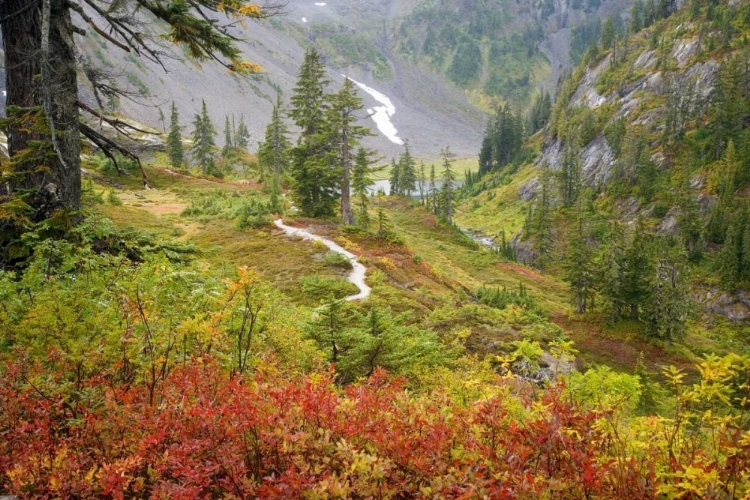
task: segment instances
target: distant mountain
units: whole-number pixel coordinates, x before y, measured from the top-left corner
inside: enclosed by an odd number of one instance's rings
[[[630,0],[479,0],[475,1],[419,0],[290,0],[284,15],[234,28],[248,60],[263,65],[264,72],[244,79],[209,61],[201,66],[187,60],[181,49],[165,46],[163,50],[172,56],[165,69],[143,58],[117,50],[92,31],[80,44],[85,47],[82,55],[91,65],[109,71],[123,87],[133,92],[133,99],[110,103],[111,109],[158,128],[163,128],[171,101],[176,103],[188,135],[193,117],[205,98],[214,124],[221,129],[225,116],[246,117],[254,143],[261,139],[277,93],[288,99],[306,48],[314,45],[324,54],[333,88],[340,86],[344,73],[375,92],[361,92],[368,109],[387,107],[391,139],[382,133],[367,144],[388,156],[401,151],[397,138],[409,139],[417,156],[432,157],[447,144],[459,156],[477,155],[489,109],[502,100],[509,100],[517,107],[525,107],[538,87],[553,89],[558,74],[577,56],[570,48],[589,28],[594,31],[603,17],[613,12],[618,18],[629,8]],[[161,26],[157,20],[144,18],[144,31],[158,38]],[[93,103],[95,97],[84,91],[83,99]],[[377,131],[375,121],[369,123]]]

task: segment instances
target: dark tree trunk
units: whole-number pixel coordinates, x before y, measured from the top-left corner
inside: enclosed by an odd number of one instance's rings
[[[343,171],[341,191],[341,212],[343,221],[345,225],[353,225],[355,221],[354,215],[351,206],[351,183],[350,179],[351,165],[351,161],[348,124],[345,124],[343,128],[342,147],[342,167]]]
[[[42,81],[42,35],[42,0],[0,0],[0,23],[5,50],[7,105],[21,108],[20,114],[35,109],[42,112],[46,95],[52,96],[48,102],[55,131],[55,147],[45,145],[44,152],[30,160],[14,165],[15,180],[4,188],[3,195],[28,194],[27,202],[36,210],[35,219],[41,220],[64,208],[80,209],[81,188],[79,116],[76,104],[77,96],[76,54],[70,13],[65,0],[50,0],[49,63],[47,74],[47,95],[44,91]],[[28,124],[16,120],[8,128],[8,147],[11,158],[32,146],[33,141],[42,141],[51,145],[52,135],[49,131],[49,116],[43,115],[44,129],[29,130]]]

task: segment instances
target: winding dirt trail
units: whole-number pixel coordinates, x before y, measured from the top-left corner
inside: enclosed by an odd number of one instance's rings
[[[371,293],[371,289],[365,282],[365,278],[366,270],[365,266],[359,263],[356,256],[339,245],[332,241],[312,233],[306,230],[285,225],[282,219],[278,219],[274,221],[275,226],[284,231],[287,236],[294,237],[298,237],[312,241],[318,241],[322,243],[331,250],[342,254],[350,260],[352,264],[352,270],[347,277],[348,281],[352,283],[359,288],[360,293],[346,297],[347,301],[363,300],[369,297]]]

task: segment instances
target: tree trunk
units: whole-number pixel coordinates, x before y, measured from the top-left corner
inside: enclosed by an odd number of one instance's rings
[[[47,103],[51,116],[44,115],[44,129],[29,128],[30,123],[17,120],[10,124],[7,131],[10,158],[33,146],[32,141],[42,141],[49,145],[31,160],[16,164],[12,167],[17,176],[2,194],[11,195],[29,193],[27,201],[36,211],[34,218],[41,221],[63,208],[80,209],[81,187],[79,116],[76,104],[77,94],[76,56],[70,12],[64,0],[49,0],[50,10],[49,48],[46,91],[42,83],[42,41],[43,37],[42,14],[43,0],[0,0],[0,22],[5,50],[7,107],[20,107],[17,118],[33,109],[41,110],[45,108],[45,95],[51,96]],[[49,127],[51,122],[54,127],[54,142]]]
[[[343,128],[342,141],[342,168],[343,172],[341,190],[341,212],[343,221],[345,225],[352,225],[355,223],[354,216],[351,206],[350,172],[351,168],[349,137],[348,125],[345,124]]]
[[[631,313],[631,319],[635,321],[637,321],[639,316],[639,308],[637,304],[632,304],[630,305]]]

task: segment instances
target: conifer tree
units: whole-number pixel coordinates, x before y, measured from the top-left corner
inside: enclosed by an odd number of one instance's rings
[[[620,320],[626,306],[624,296],[624,285],[626,265],[626,259],[625,238],[622,226],[616,221],[611,223],[604,243],[597,259],[597,266],[599,270],[598,283],[598,288],[603,300],[604,309],[613,323]]]
[[[291,143],[288,137],[289,132],[282,115],[280,96],[277,96],[277,101],[273,108],[271,121],[266,128],[264,140],[259,147],[258,154],[258,158],[262,172],[268,170],[273,174],[274,182],[280,185],[280,180],[281,174],[286,172],[289,167],[289,159]],[[244,124],[244,116],[239,123],[238,134],[243,130],[247,130]]]
[[[225,118],[225,122],[224,145],[222,151],[222,156],[225,158],[229,158],[234,151],[233,136],[232,129],[230,121],[228,114]]]
[[[401,163],[394,160],[396,159],[392,159],[391,164],[390,189],[390,196],[397,196],[401,195],[403,191],[401,187]]]
[[[405,141],[404,145],[405,149],[399,160],[399,172],[400,176],[399,181],[399,186],[402,193],[408,197],[416,188],[417,173],[416,170],[416,162],[411,154],[408,141]]]
[[[750,277],[750,216],[746,205],[740,211],[732,217],[726,235],[726,239],[718,257],[717,264],[723,289],[733,290],[739,282]]]
[[[710,240],[716,243],[720,243],[724,242],[727,231],[734,209],[735,199],[735,195],[737,187],[737,176],[740,169],[739,161],[737,157],[734,142],[730,141],[728,144],[716,176],[715,189],[718,199],[717,203],[711,213],[707,226],[707,233]]]
[[[234,138],[234,144],[237,149],[245,151],[248,150],[249,144],[250,134],[246,124],[244,115],[241,115],[239,124],[237,127]]]
[[[203,173],[215,173],[214,159],[215,139],[216,131],[208,115],[205,100],[202,103],[202,110],[200,114],[196,114],[194,121],[193,144],[191,151],[194,162],[199,165]]]
[[[535,249],[537,254],[536,265],[544,272],[552,260],[552,227],[553,223],[552,218],[552,197],[551,188],[552,174],[548,166],[545,163],[541,168],[540,181],[541,187],[537,203],[533,211],[533,222],[532,224],[535,235]]]
[[[169,53],[156,39],[184,47],[190,58],[199,61],[211,60],[237,72],[253,71],[259,67],[243,60],[236,38],[227,32],[219,17],[229,16],[238,21],[248,18],[261,19],[273,14],[278,7],[269,2],[264,8],[241,0],[222,1],[208,0],[174,1],[170,2],[145,0],[136,2],[100,0],[77,2],[61,0],[2,0],[0,4],[0,20],[4,42],[3,50],[9,120],[5,128],[11,160],[4,168],[3,184],[0,193],[22,199],[34,212],[34,220],[43,220],[63,209],[77,210],[80,206],[81,192],[80,146],[82,135],[114,155],[115,151],[126,151],[136,159],[135,154],[113,143],[79,118],[82,112],[114,124],[113,119],[79,101],[79,81],[83,75],[89,77],[94,95],[113,101],[124,92],[113,87],[110,79],[96,77],[97,68],[89,67],[87,58],[79,57],[83,45],[96,31],[106,51],[117,48],[159,64],[163,63]],[[155,16],[149,27],[155,29],[143,31],[144,17]],[[30,132],[29,125],[36,122],[45,126]]]
[[[369,202],[368,189],[372,184],[372,180],[370,166],[370,160],[372,153],[361,147],[357,150],[352,176],[352,191],[354,195],[357,208],[356,215],[356,220],[361,228],[368,229],[370,221],[368,210]]]
[[[578,199],[582,184],[582,172],[580,156],[580,150],[577,138],[571,138],[566,144],[564,151],[562,164],[558,176],[562,202],[564,206],[569,207],[574,205]]]
[[[614,17],[613,15],[608,16],[603,25],[602,28],[601,40],[602,46],[605,50],[610,49],[614,46],[616,38],[616,31]]]
[[[441,190],[441,199],[442,207],[441,214],[449,224],[453,222],[453,211],[455,180],[455,176],[452,170],[452,155],[448,146],[445,149],[441,150],[441,154],[443,161],[443,184]]]
[[[574,296],[574,302],[578,315],[587,312],[587,306],[592,300],[594,289],[595,276],[594,259],[594,252],[589,240],[587,224],[583,211],[582,203],[579,201],[576,227],[571,230],[568,238],[566,256],[563,266],[565,280],[571,285]]]
[[[654,263],[651,254],[651,246],[642,220],[638,219],[625,255],[625,266],[622,287],[622,298],[624,302],[630,309],[630,318],[638,321],[640,308],[649,295],[651,285],[650,280]]]
[[[325,76],[325,70],[320,54],[313,48],[306,52],[305,57],[291,101],[291,107],[289,114],[301,130],[297,146],[292,149],[291,173],[294,180],[294,196],[302,215],[316,217],[333,216],[337,202],[341,173],[332,157],[331,144],[326,141],[326,114],[328,106],[324,91],[329,82]]]
[[[688,258],[695,261],[700,255],[700,243],[703,233],[703,220],[702,220],[695,190],[691,186],[687,168],[683,168],[677,171],[678,180],[677,201],[680,210],[678,220],[679,232],[688,253]]]
[[[438,201],[438,192],[437,188],[435,167],[432,163],[430,171],[430,195],[431,211],[436,215],[438,215],[439,206]]]
[[[171,166],[178,169],[183,167],[185,163],[184,149],[183,148],[181,133],[182,128],[179,122],[179,115],[175,104],[173,100],[171,110],[169,134],[167,140],[167,149]]]
[[[359,119],[357,112],[362,110],[364,101],[358,96],[353,81],[346,77],[341,90],[329,98],[330,105],[327,114],[327,140],[331,144],[334,161],[341,172],[340,190],[341,194],[341,214],[344,224],[353,225],[355,221],[354,214],[351,205],[351,180],[354,158],[353,150],[358,145],[361,138],[371,134],[370,129],[355,124]]]
[[[657,400],[658,392],[657,387],[653,380],[653,375],[647,369],[644,362],[644,353],[641,351],[633,374],[640,379],[641,390],[637,406],[637,410],[639,414],[644,416],[657,414],[658,406]]]
[[[420,201],[424,206],[425,202],[425,193],[427,180],[426,175],[426,171],[424,162],[422,161],[419,166],[418,175],[418,187],[420,195]]]
[[[646,297],[643,303],[643,315],[650,335],[663,341],[668,345],[684,335],[691,301],[689,295],[687,259],[686,253],[682,247],[669,245],[668,242],[660,241],[654,246],[656,257]]]

